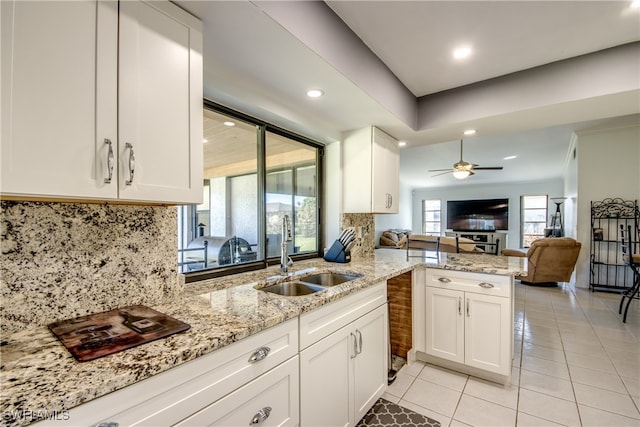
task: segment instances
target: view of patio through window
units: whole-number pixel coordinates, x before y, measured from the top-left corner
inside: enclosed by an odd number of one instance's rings
[[[178,210],[178,263],[180,272],[190,272],[246,264],[265,263],[268,258],[279,257],[281,249],[281,226],[284,215],[288,215],[292,225],[292,241],[286,245],[288,254],[318,253],[318,203],[317,166],[319,148],[296,140],[282,132],[268,131],[266,125],[247,121],[205,108],[204,113],[204,183],[203,204],[182,206]]]

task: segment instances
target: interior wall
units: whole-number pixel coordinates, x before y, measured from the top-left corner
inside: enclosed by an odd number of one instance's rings
[[[446,227],[446,219],[447,213],[446,202],[450,200],[465,200],[503,198],[509,198],[509,227],[506,248],[520,248],[520,196],[525,195],[547,195],[551,197],[564,196],[564,186],[562,178],[541,181],[500,184],[470,185],[468,180],[456,186],[433,188],[417,189],[413,191],[412,206],[412,229],[414,233],[422,233],[422,199],[440,199],[442,203],[442,214],[443,228]],[[555,211],[555,204],[549,200],[549,215]]]
[[[565,222],[564,220],[565,235],[571,237],[576,238],[577,234],[578,202],[578,167],[577,144],[577,135],[573,134],[571,140],[564,171],[564,194],[567,199],[564,205]]]
[[[323,214],[324,231],[323,240],[325,248],[328,248],[340,234],[340,214],[342,211],[342,177],[341,154],[341,142],[335,142],[325,146],[323,162],[324,166],[324,216]]]
[[[590,282],[590,271],[589,267],[591,230],[590,207],[591,202],[605,199],[618,197],[628,200],[636,200],[640,199],[640,129],[636,116],[635,124],[589,130],[577,133],[577,198],[578,202],[577,215],[577,240],[581,241],[583,245],[576,268],[576,286],[587,288]]]

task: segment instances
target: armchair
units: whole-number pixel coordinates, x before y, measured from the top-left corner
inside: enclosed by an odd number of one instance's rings
[[[569,281],[575,266],[581,246],[581,243],[572,238],[566,237],[559,238],[543,238],[534,241],[526,254],[521,251],[510,249],[502,249],[501,254],[507,256],[527,257],[528,261],[528,274],[525,276],[516,276],[516,279],[520,279],[522,283],[533,285],[554,286],[559,282],[565,282]]]

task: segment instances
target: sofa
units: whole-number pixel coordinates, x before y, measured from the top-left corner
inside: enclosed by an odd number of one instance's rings
[[[570,237],[563,237],[557,238],[551,237],[549,238],[542,238],[534,241],[526,253],[522,251],[510,249],[502,249],[501,254],[505,256],[527,257],[528,261],[528,275],[515,277],[525,284],[544,286],[556,286],[558,282],[569,282],[576,263],[581,247],[581,243]]]
[[[381,247],[388,247],[400,249],[404,249],[406,246],[407,239],[411,234],[411,230],[391,229],[383,232],[380,237],[379,242]]]

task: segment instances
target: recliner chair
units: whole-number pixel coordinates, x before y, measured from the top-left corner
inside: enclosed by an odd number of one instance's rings
[[[516,279],[520,279],[522,283],[541,286],[555,286],[559,282],[568,282],[574,269],[581,247],[581,243],[572,238],[566,237],[558,238],[544,238],[536,240],[532,243],[527,253],[518,250],[508,249],[502,249],[501,254],[507,256],[528,257],[528,274],[525,276],[516,276]]]

